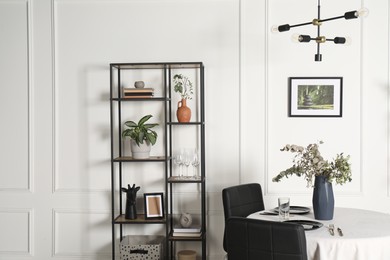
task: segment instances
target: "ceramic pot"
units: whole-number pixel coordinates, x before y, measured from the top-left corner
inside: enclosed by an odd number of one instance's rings
[[[178,102],[177,117],[177,118],[179,122],[189,122],[191,118],[191,110],[186,104],[186,99],[180,99],[182,100]]]
[[[135,85],[134,83],[135,88],[144,88],[145,84],[144,81],[135,81]]]
[[[315,181],[312,200],[315,219],[320,220],[332,220],[334,212],[334,196],[333,191],[332,184],[327,181],[325,176],[316,176]]]
[[[131,147],[132,157],[135,159],[148,159],[150,156],[151,146],[152,146],[148,141],[144,141],[142,144],[141,142],[139,147],[136,142],[132,139],[131,140]]]
[[[180,218],[180,223],[183,228],[187,228],[191,226],[192,222],[192,218],[191,214],[187,213],[183,213]]]

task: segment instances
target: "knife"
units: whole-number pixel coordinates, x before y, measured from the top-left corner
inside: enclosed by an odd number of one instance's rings
[[[343,233],[341,229],[339,228],[337,228],[338,232],[340,236],[343,236]]]
[[[261,215],[277,215],[280,213],[274,212],[264,211],[259,213]]]

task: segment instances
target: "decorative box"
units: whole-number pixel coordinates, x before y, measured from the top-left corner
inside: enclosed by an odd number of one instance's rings
[[[120,243],[120,260],[162,260],[164,255],[163,253],[164,237],[162,236],[149,236],[145,235],[145,236],[140,235],[138,236],[125,236]]]

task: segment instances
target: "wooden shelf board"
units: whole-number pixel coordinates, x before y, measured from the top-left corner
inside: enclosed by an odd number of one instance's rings
[[[125,218],[125,215],[121,214],[123,215],[119,215],[116,219],[115,217],[114,223],[119,224],[162,224],[166,223],[166,219],[165,218],[145,219],[145,215],[143,214],[137,214],[137,219],[132,220],[128,219]]]
[[[203,233],[199,236],[189,237],[188,236],[184,237],[176,236],[172,236],[172,234],[170,234],[168,239],[171,241],[202,241],[204,239],[204,235],[206,235],[202,232]]]
[[[120,156],[122,157],[117,157],[113,159],[116,162],[154,162],[152,161],[162,162],[166,161],[166,157],[164,156],[151,156],[150,158],[146,159],[134,159],[130,156]]]
[[[173,176],[168,178],[168,183],[202,183],[204,180],[204,178],[196,179],[180,179],[176,176]]]

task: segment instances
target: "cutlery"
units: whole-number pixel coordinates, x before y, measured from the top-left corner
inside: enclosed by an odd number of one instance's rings
[[[339,228],[337,228],[338,232],[340,236],[343,236],[343,233],[341,229]]]
[[[276,212],[263,211],[263,212],[258,213],[261,215],[278,215],[278,213]]]
[[[334,236],[334,224],[330,224],[328,228],[331,235]]]

